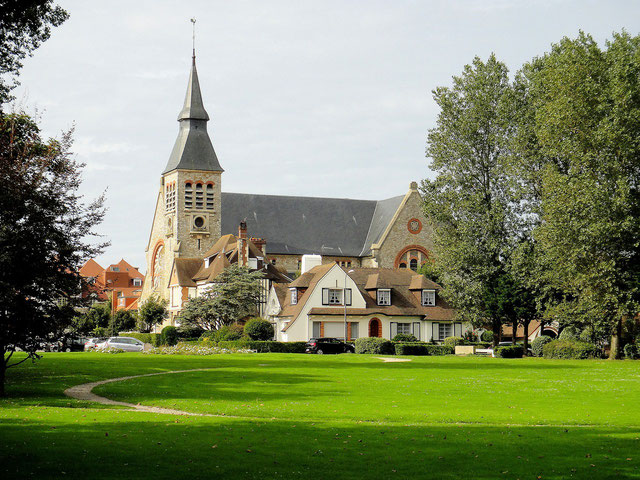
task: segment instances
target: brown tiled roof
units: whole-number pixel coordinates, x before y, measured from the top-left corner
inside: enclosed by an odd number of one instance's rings
[[[307,286],[308,288],[302,296],[298,298],[298,301],[296,305],[290,305],[290,297],[286,298],[280,316],[296,318],[304,306],[311,295],[313,289],[317,283],[336,263],[328,263],[328,264],[316,266],[304,274],[289,285],[291,287],[302,287],[302,285],[293,285],[305,275],[309,274],[311,279]],[[286,330],[292,323],[291,321],[284,330]]]
[[[288,284],[280,283],[273,283],[273,286],[279,303],[281,307],[283,306],[286,299],[289,293],[289,288],[290,288]]]
[[[175,272],[175,279],[180,286],[195,287],[196,285],[193,279],[196,274],[204,264],[203,260],[199,258],[176,258],[174,266]]]
[[[237,248],[237,238],[232,234],[227,234],[220,237],[212,247],[205,253],[204,258],[207,258],[216,255],[224,249],[226,253],[228,253],[233,250]]]
[[[512,331],[513,329],[511,325],[502,325],[502,337],[509,339],[512,338]],[[540,322],[536,320],[532,320],[529,324],[528,331],[529,336],[533,334],[540,326]],[[516,338],[524,338],[524,328],[522,325],[518,325],[516,332]]]
[[[84,277],[96,277],[101,274],[105,269],[99,265],[94,259],[90,259],[79,269],[79,274]]]
[[[364,287],[365,290],[382,289],[386,289],[391,288],[392,285],[389,283],[387,278],[383,274],[381,277],[380,273],[373,273],[368,275]]]
[[[433,290],[439,288],[438,284],[428,279],[423,275],[414,274],[411,279],[411,281],[409,286],[409,290],[419,290],[426,289]]]

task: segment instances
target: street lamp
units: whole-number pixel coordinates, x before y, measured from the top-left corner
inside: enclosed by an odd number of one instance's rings
[[[347,343],[349,339],[348,340],[347,318],[347,303],[346,305],[347,276],[349,273],[353,273],[355,271],[352,269],[347,272],[345,269],[344,287],[343,290],[344,318],[344,339],[345,343]]]

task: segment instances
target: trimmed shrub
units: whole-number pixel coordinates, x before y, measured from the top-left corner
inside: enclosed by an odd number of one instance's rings
[[[533,356],[539,357],[543,357],[543,347],[554,339],[546,335],[541,335],[533,340],[531,345],[532,351]]]
[[[153,346],[159,346],[161,339],[161,334],[150,333],[128,332],[120,332],[118,336],[135,338],[145,343],[151,344]]]
[[[243,349],[254,350],[260,353],[304,353],[306,348],[306,342],[288,342],[266,341],[238,340],[233,341],[220,341],[215,345],[221,348],[232,349]]]
[[[395,343],[395,354],[398,355],[432,356],[454,354],[454,347],[445,345],[434,345],[421,342],[407,342],[403,343]]]
[[[585,342],[562,340],[554,340],[543,346],[543,354],[544,358],[555,359],[582,359],[595,358],[599,357],[599,352],[596,346],[590,343]]]
[[[624,346],[623,350],[624,352],[625,358],[633,360],[637,359],[640,357],[638,349],[636,345],[631,343],[629,343]]]
[[[414,335],[410,334],[399,333],[391,340],[394,342],[418,342],[418,340]]]
[[[504,346],[498,347],[494,349],[494,355],[499,358],[522,358],[523,356],[524,350],[523,346],[517,345],[513,345],[511,346]]]
[[[451,336],[453,337],[448,337],[444,339],[444,345],[455,347],[455,346],[464,344],[464,339],[461,337]]]
[[[160,341],[161,345],[173,346],[178,343],[178,335],[176,327],[172,326],[165,326],[161,332],[161,336]]]
[[[493,332],[489,331],[490,330],[486,330],[482,332],[480,339],[483,342],[492,343],[493,341]]]
[[[215,336],[214,337],[215,341],[228,341],[239,340],[242,338],[244,330],[242,325],[236,324],[223,326],[215,332]]]
[[[575,341],[579,341],[580,332],[578,332],[575,328],[571,326],[566,326],[560,333],[558,337],[560,340]]]
[[[264,319],[260,318],[251,318],[245,323],[244,328],[244,334],[248,336],[251,340],[264,341],[268,341],[273,340],[274,336],[274,332],[272,324],[268,321]]]
[[[377,337],[364,337],[362,338],[358,338],[355,343],[355,347],[356,353],[363,354],[395,354],[395,349],[394,345],[391,341]]]

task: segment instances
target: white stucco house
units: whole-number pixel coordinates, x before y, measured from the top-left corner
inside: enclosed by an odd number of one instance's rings
[[[365,268],[349,268],[333,263],[314,266],[290,284],[272,288],[268,302],[267,314],[276,328],[278,341],[307,341],[311,338],[326,337],[346,338],[351,341],[361,337],[379,337],[391,339],[398,333],[411,333],[421,341],[441,341],[450,336],[462,336],[467,326],[455,320],[455,312],[439,294],[440,286],[409,269]]]

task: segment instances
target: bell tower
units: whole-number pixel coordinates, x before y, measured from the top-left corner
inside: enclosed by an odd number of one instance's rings
[[[207,123],[210,119],[204,107],[198,78],[194,51],[184,105],[178,117],[179,129],[177,138],[161,178],[154,218],[148,245],[146,251],[147,269],[141,302],[153,295],[169,300],[168,284],[171,267],[176,257],[202,257],[221,235],[221,167],[207,131]]]

